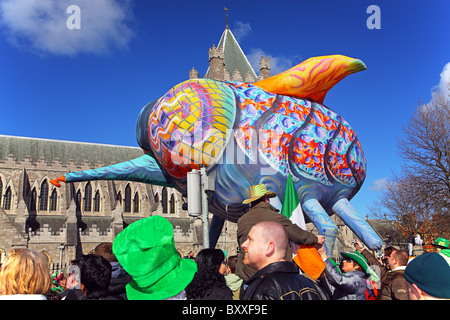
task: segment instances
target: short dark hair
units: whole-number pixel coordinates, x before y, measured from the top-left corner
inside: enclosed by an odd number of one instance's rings
[[[227,264],[233,274],[234,273],[236,272],[236,265],[238,260],[238,256],[236,255],[232,256],[230,256],[227,261]]]
[[[112,268],[110,263],[106,259],[101,256],[93,254],[83,255],[76,262],[76,263],[80,269],[80,282],[84,285],[85,289],[85,293],[87,298],[96,299],[109,296],[109,290],[108,288],[110,283],[111,277]]]

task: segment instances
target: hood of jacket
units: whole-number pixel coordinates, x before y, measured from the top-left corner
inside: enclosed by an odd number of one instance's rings
[[[229,275],[225,276],[226,284],[233,292],[237,290],[241,287],[243,280],[235,274],[227,274]]]
[[[126,272],[125,269],[121,266],[119,262],[111,262],[112,270],[111,278],[117,278],[122,276],[127,273]]]

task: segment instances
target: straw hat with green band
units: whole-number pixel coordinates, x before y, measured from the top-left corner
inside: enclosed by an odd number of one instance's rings
[[[113,252],[122,266],[130,275],[133,279],[126,287],[126,291],[128,300],[159,300],[169,298],[178,294],[191,282],[197,270],[197,266],[195,261],[191,259],[182,259],[175,248],[172,225],[168,220],[160,216],[155,215],[137,221],[131,224],[122,231],[115,239],[113,243]]]
[[[352,260],[360,266],[363,270],[363,271],[366,275],[367,276],[372,277],[373,281],[377,282],[379,281],[379,277],[376,273],[368,264],[367,260],[360,252],[356,251],[354,252],[342,252],[340,253],[343,258]]]
[[[275,192],[269,191],[267,189],[265,185],[263,184],[257,184],[259,185],[254,185],[250,187],[249,191],[250,195],[249,199],[244,200],[242,204],[247,204],[251,202],[255,201],[265,196],[269,198],[272,198],[277,196]]]

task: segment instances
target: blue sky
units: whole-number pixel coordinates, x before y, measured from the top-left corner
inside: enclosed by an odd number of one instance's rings
[[[24,0],[0,0],[0,134],[75,141],[136,146],[135,126],[138,113],[145,104],[158,98],[173,86],[187,79],[189,71],[194,66],[204,76],[208,66],[208,49],[218,42],[225,26],[224,6],[228,8],[230,27],[250,60],[258,62],[261,55],[271,57],[272,73],[286,69],[310,57],[331,54],[343,54],[363,60],[368,70],[347,77],[330,91],[324,103],[345,118],[357,133],[368,162],[367,178],[362,188],[351,202],[363,215],[379,194],[385,180],[400,169],[401,161],[397,153],[396,142],[419,101],[426,104],[431,98],[431,91],[440,83],[444,68],[450,61],[450,0],[371,1],[359,0],[333,1],[253,1],[184,1]],[[65,11],[70,4],[80,7],[81,29],[68,30],[66,23],[71,14]],[[370,4],[380,7],[381,29],[368,29],[365,22],[372,14],[366,12]]]

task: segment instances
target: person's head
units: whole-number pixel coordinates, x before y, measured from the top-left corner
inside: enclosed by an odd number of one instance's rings
[[[342,261],[342,265],[341,269],[344,273],[352,271],[362,271],[362,270],[361,266],[352,259],[350,258],[344,258]]]
[[[285,258],[286,252],[289,242],[285,229],[281,224],[269,221],[264,221],[256,224],[252,227],[247,237],[247,240],[241,245],[245,253],[243,263],[259,270],[274,262],[281,261]]]
[[[393,251],[398,250],[394,247],[390,246],[384,249],[384,254],[382,259],[382,263],[388,268],[390,269],[388,261],[388,259],[390,255]]]
[[[16,249],[11,251],[6,262],[2,264],[0,275],[0,294],[4,295],[25,294],[46,294],[51,287],[52,281],[47,260],[43,254],[27,249]]]
[[[408,292],[410,300],[425,300],[446,299],[450,299],[450,258],[439,253],[425,253],[411,260],[404,271],[404,276],[408,286]]]
[[[203,249],[196,255],[196,260],[198,271],[196,272],[192,281],[185,289],[188,299],[194,299],[201,298],[210,294],[215,286],[222,286],[227,284],[223,275],[226,268],[225,265],[225,256],[223,251],[219,249]]]
[[[236,271],[236,267],[238,259],[238,256],[236,255],[232,256],[230,256],[227,261],[228,274],[237,272]]]
[[[360,271],[366,273],[370,272],[367,260],[360,252],[356,251],[354,252],[342,252],[340,253],[343,259],[341,269],[343,273],[346,273],[352,271]]]
[[[222,250],[218,249],[202,249],[197,255],[196,260],[199,273],[212,273],[210,274],[216,273],[223,274],[226,268],[225,263],[225,256]]]
[[[101,256],[93,254],[83,255],[75,262],[79,268],[80,272],[80,277],[81,287],[83,291],[88,298],[97,299],[103,297],[107,297],[109,294],[109,286],[111,278],[111,265],[106,259]]]
[[[94,250],[94,254],[97,255],[104,257],[107,261],[112,262],[117,262],[117,259],[113,253],[112,248],[112,242],[105,242],[96,246]]]
[[[407,253],[401,250],[393,250],[389,256],[387,256],[387,261],[391,270],[401,266],[406,266],[408,263],[409,257]]]

